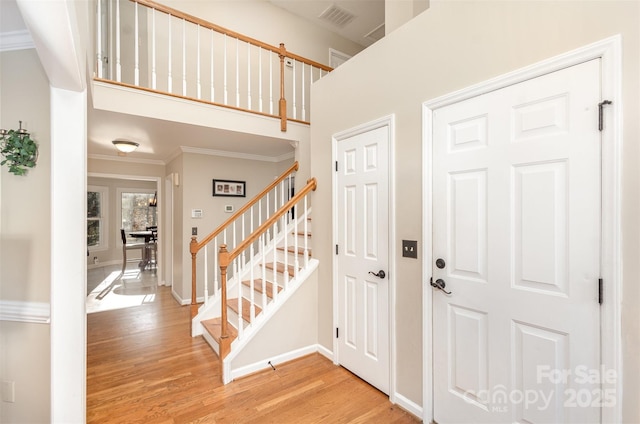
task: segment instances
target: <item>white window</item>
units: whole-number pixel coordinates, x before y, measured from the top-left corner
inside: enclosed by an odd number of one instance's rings
[[[89,251],[108,250],[108,237],[106,237],[106,230],[108,227],[108,188],[100,186],[88,186],[87,193],[87,246]]]
[[[157,207],[152,206],[154,198],[156,198],[155,190],[131,188],[124,189],[122,188],[118,190],[118,196],[120,220],[120,226],[125,232],[146,230],[146,227],[157,226]]]

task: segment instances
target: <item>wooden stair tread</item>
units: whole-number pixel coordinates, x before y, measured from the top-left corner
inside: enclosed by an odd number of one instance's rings
[[[304,255],[304,247],[300,247],[299,245],[298,250],[298,254],[300,255]],[[291,253],[295,253],[295,249],[293,246],[289,246],[287,249],[288,252]],[[284,248],[285,247],[277,247],[277,250],[282,251],[286,250]],[[311,251],[311,249],[308,249],[309,256],[312,256]]]
[[[258,278],[254,280],[254,290],[261,294],[263,293],[262,278]],[[267,280],[265,284],[266,286],[266,293],[267,297],[272,298],[273,296],[273,283]],[[241,281],[244,286],[250,287],[250,280]],[[279,293],[282,289],[282,287],[278,285],[277,290]]]
[[[213,337],[216,342],[220,343],[221,331],[221,317],[211,319],[207,320],[200,321],[206,331]],[[237,338],[237,332],[236,328],[229,323],[228,327],[229,338],[231,342]]]
[[[279,262],[277,262],[276,267],[276,272],[280,273],[284,273],[285,267],[283,263]],[[290,265],[288,265],[288,273],[291,278],[295,275],[295,271],[294,266]],[[265,265],[266,269],[273,270],[274,268],[273,263],[271,262]]]
[[[243,320],[247,322],[251,322],[250,311],[250,301],[243,297],[242,300],[242,316]],[[231,309],[237,314],[239,310],[238,302],[238,298],[232,298],[227,301],[227,306]],[[261,308],[255,304],[255,314],[257,317],[261,312]]]
[[[305,236],[310,237],[312,236],[311,232],[308,232],[306,233],[302,231],[298,231],[296,234],[296,232],[292,233],[299,236],[303,236],[307,235]]]

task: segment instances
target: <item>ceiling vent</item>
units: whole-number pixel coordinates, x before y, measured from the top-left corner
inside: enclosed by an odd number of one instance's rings
[[[375,41],[379,41],[381,39],[385,36],[385,25],[386,24],[382,23],[374,29],[365,35],[364,38],[375,42]]]
[[[318,18],[340,28],[342,28],[355,19],[356,16],[350,12],[337,6],[338,5],[333,4],[324,11]]]

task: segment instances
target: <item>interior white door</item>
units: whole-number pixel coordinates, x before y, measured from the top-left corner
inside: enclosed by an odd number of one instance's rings
[[[600,100],[600,62],[594,60],[435,110],[433,116],[433,260],[433,281],[441,280],[450,294],[433,287],[433,340],[434,420],[440,424],[517,422],[536,423],[599,422],[601,402],[606,402],[600,391],[598,371],[600,343],[598,289],[600,262],[600,135],[598,129],[598,104]]]
[[[383,392],[389,394],[389,297],[388,268],[388,165],[389,126],[383,126],[350,137],[338,142],[337,155],[338,162],[337,193],[338,249],[337,265],[338,337],[338,362],[343,366]]]

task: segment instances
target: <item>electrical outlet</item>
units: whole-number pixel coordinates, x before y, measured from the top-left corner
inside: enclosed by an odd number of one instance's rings
[[[193,236],[197,236],[197,229],[198,231],[197,227],[192,227],[191,234]]]
[[[416,258],[417,260],[417,241],[411,240],[402,240],[402,256],[405,257],[412,258]]]

